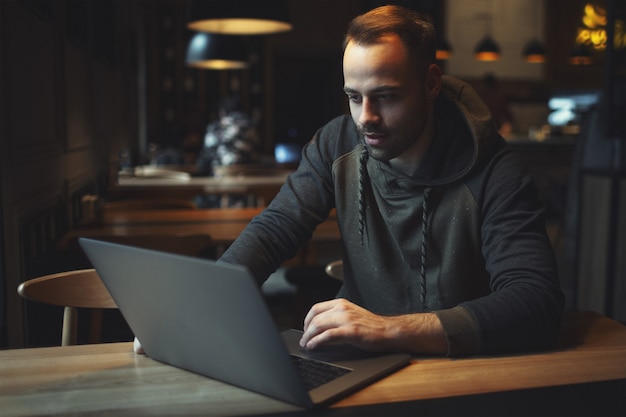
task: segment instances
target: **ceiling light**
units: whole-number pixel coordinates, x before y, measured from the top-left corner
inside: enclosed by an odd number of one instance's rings
[[[569,62],[573,65],[592,65],[592,58],[590,49],[586,45],[582,44],[577,44],[572,51],[570,55]]]
[[[488,6],[485,6],[485,11],[479,15],[479,18],[485,21],[485,30],[487,34],[485,36],[475,47],[474,52],[475,59],[481,61],[496,61],[500,59],[500,47],[493,39],[490,34],[492,29],[493,7],[491,1]]]
[[[492,36],[487,35],[478,43],[474,51],[474,55],[476,60],[483,61],[494,61],[499,60],[500,56],[500,48],[496,42],[490,37]]]
[[[546,61],[546,53],[545,49],[541,43],[536,39],[529,42],[525,47],[522,54],[526,62],[533,63],[542,63]]]
[[[452,53],[452,49],[449,43],[444,39],[442,38],[437,40],[436,51],[436,59],[439,60],[446,60],[450,58]]]
[[[187,28],[191,30],[235,35],[252,35],[282,32],[291,30],[293,26],[288,19],[288,6],[286,1],[272,0],[261,1],[255,0],[196,0],[191,3]]]
[[[249,66],[242,37],[198,32],[190,39],[186,55],[186,65],[197,68],[222,70],[227,69],[243,69]]]

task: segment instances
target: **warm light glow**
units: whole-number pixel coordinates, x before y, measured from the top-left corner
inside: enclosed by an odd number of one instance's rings
[[[575,65],[588,65],[592,64],[592,60],[590,57],[586,56],[571,56],[569,60],[570,64]]]
[[[584,8],[583,23],[586,27],[591,28],[605,27],[607,22],[606,19],[606,13],[605,9],[599,6],[590,4],[586,4]]]
[[[535,39],[530,41],[525,47],[523,51],[522,55],[525,61],[529,63],[544,63],[546,60],[546,52],[544,47],[539,41]]]
[[[543,63],[547,60],[546,59],[545,55],[541,54],[537,54],[533,55],[532,54],[530,55],[526,55],[525,57],[525,61],[529,63]]]
[[[608,39],[606,32],[607,19],[606,16],[606,10],[601,6],[594,4],[585,4],[584,11],[581,21],[583,26],[578,28],[576,40],[576,44],[589,46],[596,50],[602,50],[606,49]],[[620,49],[626,47],[626,33],[623,20],[615,19],[614,45],[615,49]]]
[[[283,32],[288,31],[292,29],[292,25],[286,22],[278,21],[247,18],[227,18],[223,19],[209,19],[192,22],[188,24],[188,28],[192,30],[198,31],[237,35],[264,34]]]
[[[614,45],[615,49],[626,48],[626,28],[623,20],[615,19]]]
[[[436,59],[439,60],[446,60],[450,58],[451,56],[451,52],[448,50],[437,50],[436,53]]]
[[[480,61],[495,61],[499,60],[500,56],[500,54],[495,52],[477,52],[475,55],[475,59],[479,60]]]
[[[248,64],[245,62],[214,59],[215,60],[209,60],[189,62],[188,61],[187,66],[202,69],[227,70],[228,69],[244,69],[248,67]]]
[[[589,45],[598,50],[604,50],[606,47],[607,37],[605,29],[597,30],[593,30],[585,28],[579,28],[577,34],[576,43],[581,44]]]
[[[474,56],[476,60],[483,61],[496,61],[500,59],[500,49],[497,43],[487,34],[479,43],[476,47],[474,51]]]

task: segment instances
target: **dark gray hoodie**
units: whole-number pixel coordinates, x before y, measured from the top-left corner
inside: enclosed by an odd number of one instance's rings
[[[558,333],[563,305],[552,248],[546,234],[542,208],[530,176],[517,162],[496,130],[486,107],[470,86],[451,77],[443,77],[442,94],[435,100],[435,138],[416,175],[408,176],[377,160],[368,157],[357,129],[349,116],[338,117],[319,130],[304,150],[301,163],[266,210],[253,221],[223,256],[222,261],[246,265],[261,283],[285,260],[290,258],[310,237],[316,226],[335,208],[342,237],[344,268],[344,283],[338,295],[354,302],[377,314],[388,315],[433,311],[441,320],[448,342],[450,355],[525,350],[550,347]]]

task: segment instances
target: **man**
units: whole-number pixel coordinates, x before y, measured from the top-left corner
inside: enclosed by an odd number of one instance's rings
[[[544,348],[552,344],[558,332],[563,303],[550,242],[546,235],[541,208],[530,178],[516,163],[498,134],[485,105],[468,85],[443,75],[435,63],[434,28],[414,12],[395,6],[383,6],[356,18],[350,23],[344,43],[344,89],[349,101],[351,116],[340,116],[319,130],[303,151],[303,161],[265,211],[253,220],[222,257],[220,261],[246,265],[260,283],[312,236],[313,229],[336,207],[343,248],[344,282],[336,299],[314,305],[306,316],[301,346],[312,350],[331,342],[347,342],[365,349],[458,355]]]

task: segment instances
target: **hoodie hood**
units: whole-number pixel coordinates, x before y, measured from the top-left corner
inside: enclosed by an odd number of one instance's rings
[[[452,181],[464,176],[479,162],[484,158],[486,149],[490,148],[496,143],[500,144],[502,139],[498,133],[489,109],[471,85],[457,79],[445,75],[442,80],[442,90],[435,104],[435,115],[436,123],[434,143],[438,143],[445,148],[445,152],[448,162],[442,170],[440,177],[441,181]],[[448,118],[445,124],[441,122],[440,114],[446,114],[455,120],[452,124]]]
[[[434,139],[420,167],[412,177],[406,177],[382,163],[378,164],[380,169],[386,172],[387,180],[397,176],[396,183],[402,188],[414,186],[433,186],[447,184],[462,178],[481,160],[481,155],[490,144],[500,141],[499,136],[487,107],[474,89],[468,84],[449,76],[443,76],[441,92],[434,105],[435,117]]]

